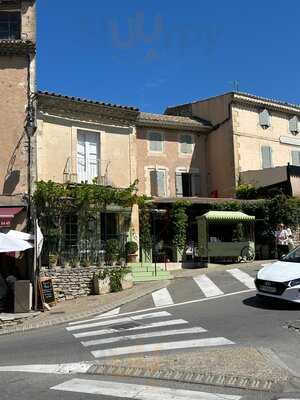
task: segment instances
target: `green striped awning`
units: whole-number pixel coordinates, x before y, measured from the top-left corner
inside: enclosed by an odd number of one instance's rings
[[[225,222],[236,221],[251,221],[255,220],[255,216],[251,216],[239,211],[210,211],[198,218],[204,218],[209,221],[221,221]]]

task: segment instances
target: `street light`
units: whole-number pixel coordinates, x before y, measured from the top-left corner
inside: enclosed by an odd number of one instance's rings
[[[154,215],[153,220],[153,233],[154,241],[153,239],[154,245],[154,250],[155,268],[155,278],[157,275],[157,258],[156,243],[156,215],[163,215],[168,211],[164,209],[153,209],[152,211]]]

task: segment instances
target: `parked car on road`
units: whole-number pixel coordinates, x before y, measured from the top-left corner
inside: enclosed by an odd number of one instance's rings
[[[259,295],[285,300],[297,303],[300,303],[300,245],[279,260],[271,264],[266,265],[259,271],[255,280],[255,284]]]

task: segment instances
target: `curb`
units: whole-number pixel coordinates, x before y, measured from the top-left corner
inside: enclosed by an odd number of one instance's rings
[[[18,325],[11,328],[5,329],[0,329],[0,336],[4,335],[8,335],[16,333],[21,333],[27,331],[48,327],[61,325],[70,322],[93,316],[99,314],[113,310],[113,309],[129,303],[145,296],[151,293],[156,290],[163,288],[169,285],[170,281],[168,280],[154,283],[140,292],[132,294],[123,299],[121,299],[112,303],[104,305],[98,308],[95,308],[91,311],[87,311],[67,316],[49,320],[29,324],[25,322],[23,325]]]
[[[226,374],[215,374],[208,371],[201,373],[194,373],[175,371],[171,369],[157,369],[137,368],[117,367],[106,365],[93,364],[88,370],[86,374],[97,375],[145,378],[174,381],[185,383],[202,384],[206,385],[219,386],[243,389],[259,391],[274,392],[282,392],[289,381],[285,380],[259,379],[242,376]]]

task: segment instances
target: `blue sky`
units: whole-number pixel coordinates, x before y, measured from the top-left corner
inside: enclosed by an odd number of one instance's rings
[[[233,89],[233,81],[239,81],[239,90],[295,103],[300,103],[300,87],[299,72],[300,54],[299,47],[300,31],[299,26],[300,2],[295,0],[275,2],[270,0],[245,2],[233,0],[224,1],[174,0],[112,0],[108,1],[38,0],[38,89],[139,107],[142,111],[163,112],[166,107],[216,95]]]

